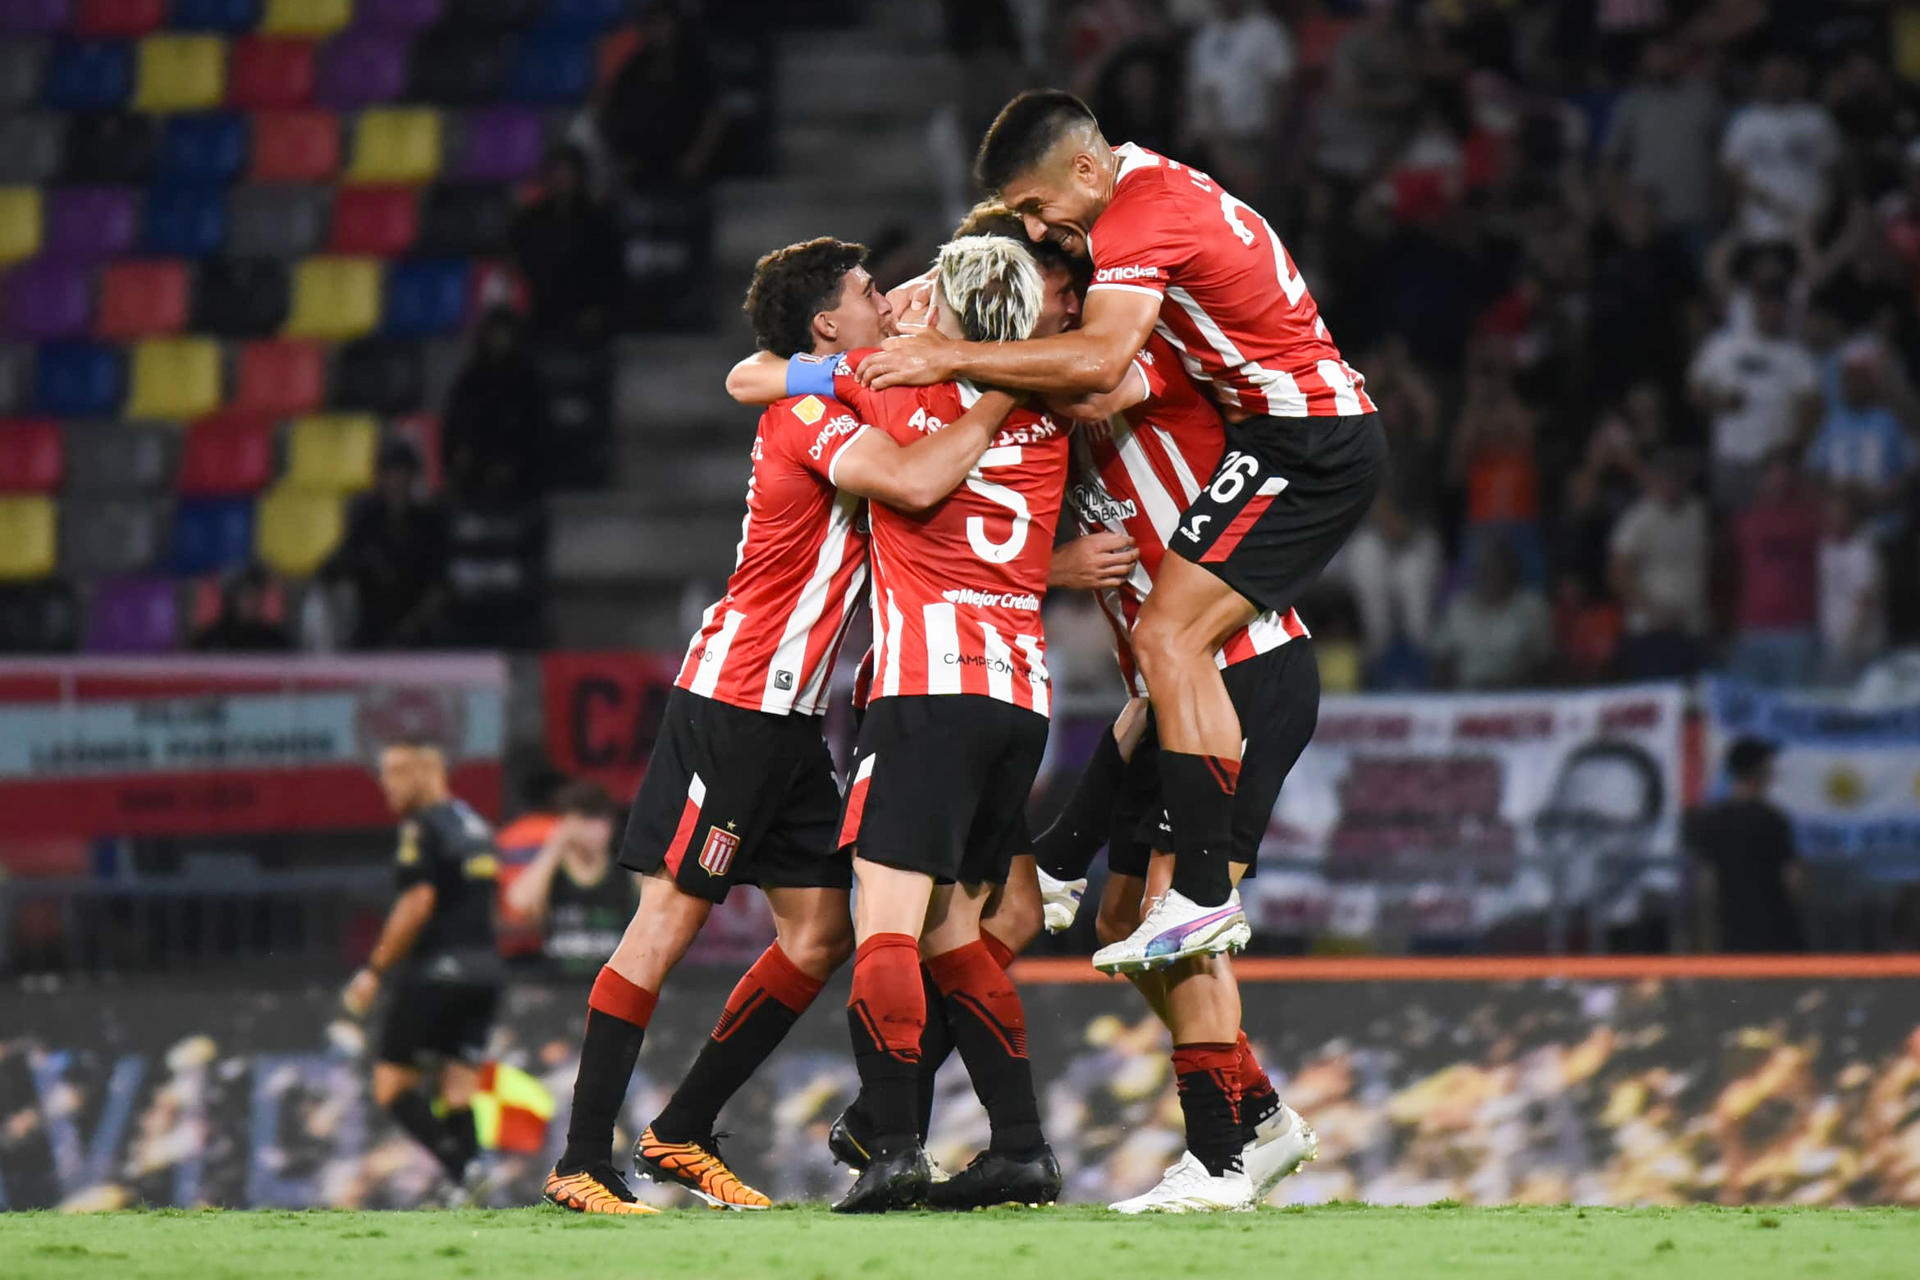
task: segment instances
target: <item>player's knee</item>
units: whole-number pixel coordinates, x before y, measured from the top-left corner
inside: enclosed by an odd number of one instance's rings
[[[780,940],[780,946],[790,962],[810,976],[824,980],[846,963],[854,952],[854,936],[850,922],[812,928]]]
[[[1004,902],[983,927],[983,932],[990,932],[1016,955],[1024,951],[1040,932],[1043,922],[1043,907],[1037,899],[1031,901],[1023,900]]]

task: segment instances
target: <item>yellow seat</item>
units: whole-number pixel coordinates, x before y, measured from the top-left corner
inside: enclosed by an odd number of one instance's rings
[[[345,27],[352,18],[352,0],[267,0],[258,29],[263,34],[295,35],[309,37],[329,35]]]
[[[134,106],[139,110],[153,112],[206,110],[218,106],[224,98],[226,77],[225,43],[219,36],[166,34],[146,37],[139,42]]]
[[[344,528],[344,499],[336,493],[282,485],[271,490],[259,503],[256,518],[255,549],[256,557],[281,575],[300,578],[311,576],[339,544]]]
[[[292,303],[284,331],[290,336],[342,340],[369,333],[378,323],[381,292],[381,269],[377,259],[352,257],[315,257],[298,262],[294,274]]]
[[[389,183],[424,183],[439,171],[441,147],[440,115],[431,108],[375,108],[362,112],[356,124],[349,176],[356,182]]]
[[[134,344],[130,387],[126,411],[127,417],[181,420],[197,418],[212,412],[221,405],[222,375],[219,342],[203,336],[144,340]]]
[[[292,487],[348,493],[369,487],[373,482],[379,442],[379,425],[371,414],[314,414],[295,419],[290,430],[288,467],[283,482]]]
[[[56,567],[56,503],[45,495],[17,496],[0,496],[0,581],[21,581],[49,577]]]
[[[39,251],[42,238],[42,206],[40,190],[30,187],[0,187],[0,264],[30,257]]]

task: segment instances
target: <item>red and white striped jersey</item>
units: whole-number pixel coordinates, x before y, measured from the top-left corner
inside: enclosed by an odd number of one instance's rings
[[[1219,403],[1243,414],[1291,417],[1361,414],[1374,411],[1361,376],[1343,361],[1303,280],[1276,235],[1260,216],[1202,173],[1131,143],[1114,148],[1120,167],[1111,201],[1092,226],[1088,247],[1096,269],[1090,291],[1117,288],[1161,299],[1157,332],[1173,344],[1189,374],[1204,384]]]
[[[1075,435],[1068,498],[1080,534],[1123,532],[1135,542],[1140,557],[1126,583],[1094,593],[1113,632],[1116,659],[1129,690],[1138,697],[1148,694],[1132,650],[1131,633],[1184,509],[1198,496],[1223,452],[1224,444],[1218,412],[1182,371],[1173,348],[1157,334],[1150,337],[1129,377],[1144,377],[1149,395],[1138,406],[1101,424],[1084,424]],[[1267,612],[1232,635],[1215,656],[1222,668],[1273,649],[1308,632],[1292,609],[1283,613]]]
[[[874,655],[873,697],[954,694],[980,694],[1046,714],[1051,706],[1040,611],[1070,457],[1067,426],[1040,412],[1018,409],[1008,418],[965,482],[940,504],[916,517],[871,504]],[[978,391],[965,382],[873,392],[852,376],[871,349],[846,354],[837,368],[834,393],[870,423],[905,445],[958,419],[978,398]]]
[[[868,540],[863,499],[837,490],[832,473],[842,451],[869,428],[842,404],[812,395],[781,400],[764,411],[756,436],[741,537],[725,595],[705,612],[676,681],[680,688],[736,706],[775,713],[819,714],[825,709],[833,664],[867,579]]]

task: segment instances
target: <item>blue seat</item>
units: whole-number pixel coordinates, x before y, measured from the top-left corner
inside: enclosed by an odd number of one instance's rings
[[[251,559],[253,550],[255,503],[249,498],[231,499],[191,499],[178,502],[174,510],[171,550],[171,565],[173,573],[190,576],[220,573],[245,564]]]
[[[148,195],[142,241],[144,251],[160,255],[184,257],[203,257],[219,251],[227,237],[227,216],[223,192],[217,188],[190,186],[163,186],[154,188]]]
[[[261,0],[173,0],[170,27],[182,30],[213,31],[239,34],[250,32],[259,24],[262,10]]]
[[[55,45],[46,69],[43,90],[45,105],[68,111],[110,110],[125,104],[132,92],[134,68],[133,50],[130,44],[116,41],[61,40]]]
[[[518,42],[507,81],[505,97],[522,102],[557,105],[577,103],[586,96],[593,82],[594,70],[593,46],[587,37],[570,32],[548,30],[529,35]]]
[[[35,365],[35,410],[42,415],[66,418],[111,417],[117,414],[124,392],[126,372],[123,353],[115,346],[85,341],[59,341],[41,345]]]
[[[416,259],[393,263],[387,271],[384,332],[390,337],[426,337],[458,332],[465,321],[469,290],[467,262],[454,259]]]
[[[163,125],[160,164],[163,177],[185,183],[224,185],[234,180],[244,169],[248,160],[248,136],[245,117],[228,111],[170,116]]]

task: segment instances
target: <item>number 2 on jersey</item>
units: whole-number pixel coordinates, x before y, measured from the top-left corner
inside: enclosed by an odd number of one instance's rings
[[[1253,230],[1243,219],[1243,215],[1259,225],[1272,247],[1277,277],[1290,305],[1297,305],[1307,290],[1303,277],[1295,270],[1277,236],[1257,212],[1222,189],[1220,193],[1220,205],[1223,216],[1229,227],[1244,246],[1253,247],[1256,238]]]

